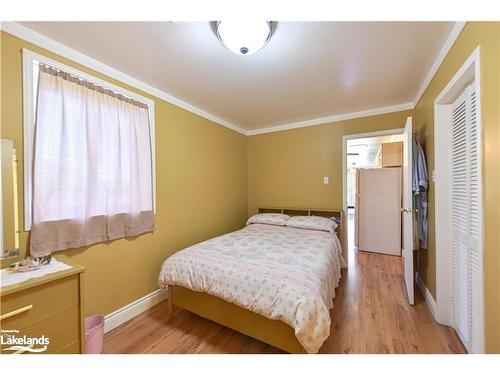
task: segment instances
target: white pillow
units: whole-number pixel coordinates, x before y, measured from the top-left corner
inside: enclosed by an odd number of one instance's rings
[[[294,216],[286,221],[285,225],[289,227],[293,227],[297,228],[317,230],[330,232],[331,234],[335,233],[335,229],[337,228],[337,224],[331,219],[318,216]]]
[[[261,214],[256,214],[249,218],[246,224],[247,225],[256,223],[265,224],[284,226],[286,221],[291,217],[289,215],[274,213],[263,213]]]

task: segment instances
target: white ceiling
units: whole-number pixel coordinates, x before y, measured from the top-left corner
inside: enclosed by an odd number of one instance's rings
[[[412,102],[454,26],[454,22],[280,22],[269,44],[262,51],[250,56],[239,56],[222,47],[207,22],[20,22],[24,26],[87,55],[245,130],[252,130],[360,111]]]

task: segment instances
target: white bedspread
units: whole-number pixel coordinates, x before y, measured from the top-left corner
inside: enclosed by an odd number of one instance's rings
[[[163,288],[169,285],[179,285],[193,290],[210,294],[274,320],[280,320],[294,328],[296,337],[308,353],[316,353],[330,333],[330,318],[329,311],[332,307],[335,290],[340,280],[341,268],[345,263],[337,236],[326,232],[260,224],[252,224],[240,230],[194,245],[176,253],[163,262],[159,278],[159,285]]]

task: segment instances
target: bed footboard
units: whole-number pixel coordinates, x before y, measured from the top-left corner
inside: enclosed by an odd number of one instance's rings
[[[169,286],[168,309],[167,313],[171,315],[173,305],[182,308],[200,316],[216,322],[232,329],[290,353],[307,353],[295,336],[293,328],[286,324],[278,320],[272,320],[208,294],[194,291],[180,286],[172,285]]]

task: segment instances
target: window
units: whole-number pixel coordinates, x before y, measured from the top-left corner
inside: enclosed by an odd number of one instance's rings
[[[153,229],[154,200],[154,102],[145,98],[54,61],[24,50],[25,158],[25,229],[32,229],[30,245],[32,255],[44,255],[53,251],[89,245],[95,243],[143,233]]]

